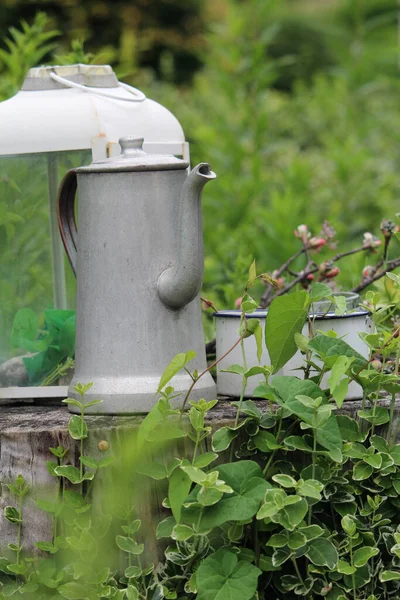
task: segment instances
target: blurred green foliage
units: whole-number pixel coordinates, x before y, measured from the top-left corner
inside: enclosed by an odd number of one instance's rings
[[[398,106],[400,62],[396,0],[280,0],[230,0],[181,2],[177,0],[121,2],[90,1],[83,4],[58,0],[36,4],[6,1],[0,10],[0,22],[14,24],[0,54],[0,97],[4,99],[18,89],[27,68],[41,62],[111,62],[121,79],[142,89],[148,96],[168,107],[180,120],[191,146],[192,163],[208,160],[219,178],[204,191],[203,204],[206,263],[203,295],[214,301],[218,308],[231,307],[244,286],[249,265],[255,257],[258,271],[272,271],[297,249],[293,229],[303,222],[317,235],[325,219],[337,229],[341,249],[360,240],[364,231],[378,232],[381,217],[391,218],[398,211],[400,118]],[[16,206],[17,192],[9,192],[2,196],[0,219],[2,279],[9,286],[7,271],[13,256],[23,256],[24,264],[33,263],[17,277],[27,285],[23,296],[14,288],[8,291],[14,308],[33,305],[37,287],[44,286],[45,297],[51,299],[51,276],[40,260],[40,242],[29,255],[22,242],[31,243],[30,227],[34,228],[33,240],[41,236],[45,248],[48,230],[29,219],[29,207]],[[341,282],[344,288],[358,284],[365,259],[357,257],[342,271]],[[38,8],[45,9],[48,15],[35,14]],[[10,185],[2,173],[2,188]],[[21,247],[9,245],[12,236]],[[21,26],[16,25],[20,18],[27,19]]]

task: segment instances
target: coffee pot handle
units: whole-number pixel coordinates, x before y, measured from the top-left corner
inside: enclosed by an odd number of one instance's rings
[[[75,201],[77,186],[77,177],[75,169],[71,169],[64,177],[60,185],[58,196],[58,223],[61,236],[67,255],[73,271],[76,277],[77,242],[77,228],[75,218]]]

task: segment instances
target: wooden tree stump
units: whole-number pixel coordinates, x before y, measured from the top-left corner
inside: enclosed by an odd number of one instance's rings
[[[22,540],[24,551],[30,553],[35,550],[35,541],[52,541],[52,520],[50,516],[38,508],[35,501],[41,495],[55,499],[58,492],[58,481],[47,471],[46,462],[55,459],[48,448],[62,446],[68,450],[65,463],[79,467],[79,443],[72,440],[68,432],[68,424],[71,416],[66,406],[24,406],[3,406],[0,415],[0,478],[2,485],[2,494],[0,498],[0,549],[4,554],[8,543],[17,543],[17,527],[4,518],[4,508],[9,505],[16,506],[16,500],[6,486],[7,482],[11,484],[20,473],[32,489],[24,503]],[[105,456],[98,450],[98,443],[102,440],[108,440],[111,452],[124,442],[130,434],[135,433],[144,416],[85,416],[89,431],[89,438],[85,442],[85,454],[99,458]],[[139,510],[141,517],[146,523],[147,533],[150,546],[155,544],[155,529],[159,520],[164,517],[162,508],[163,490],[145,477],[141,483],[141,500]],[[208,423],[214,430],[223,425],[230,424],[234,421],[237,409],[227,400],[223,398],[208,416]],[[345,403],[340,412],[356,418],[362,402],[355,401]],[[108,480],[106,474],[99,472],[99,485],[113,493],[113,483]],[[400,401],[396,401],[395,420],[399,421],[400,409]],[[260,400],[255,402],[261,409],[265,409],[266,401]],[[381,406],[389,406],[389,401],[380,401]],[[94,504],[98,501],[101,508],[101,498],[97,501],[94,493]],[[153,545],[149,553],[158,552]]]

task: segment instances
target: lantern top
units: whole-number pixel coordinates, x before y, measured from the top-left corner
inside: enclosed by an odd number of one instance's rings
[[[94,160],[102,159],[119,152],[118,139],[126,134],[145,138],[145,150],[149,153],[187,155],[187,146],[183,131],[177,119],[166,108],[148,98],[140,91],[119,81],[109,65],[89,65],[77,64],[68,66],[49,66],[30,69],[20,91],[13,97],[0,104],[0,156],[88,149],[92,149]]]
[[[21,88],[22,91],[40,91],[54,89],[64,89],[66,84],[59,81],[58,78],[65,78],[67,82],[71,82],[86,86],[98,88],[109,88],[118,87],[118,81],[112,68],[108,65],[96,65],[74,64],[76,65],[54,66],[43,66],[29,69]]]
[[[121,155],[103,160],[95,161],[90,165],[81,167],[75,170],[78,173],[107,172],[145,171],[166,170],[179,170],[186,169],[189,165],[189,163],[170,155],[147,154],[143,149],[143,138],[131,136],[126,136],[119,139],[119,143],[121,148]]]

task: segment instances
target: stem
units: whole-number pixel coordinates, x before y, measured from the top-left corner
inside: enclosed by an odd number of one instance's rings
[[[18,548],[16,557],[17,561],[17,566],[20,562],[21,543],[22,523],[22,519],[23,497],[22,492],[19,497],[19,509],[20,521],[18,524],[17,544]]]
[[[203,516],[204,506],[202,506],[200,512],[197,524],[196,525],[196,531],[198,531],[199,530],[202,517]]]
[[[379,400],[375,399],[373,403],[372,419],[371,434],[370,434],[371,436],[374,435],[375,426],[375,422],[374,420],[376,411],[377,401]]]
[[[193,453],[192,464],[193,465],[195,461],[198,449],[199,444],[199,440],[200,436],[199,432],[196,432],[196,439],[194,451]]]
[[[355,575],[353,572],[352,577],[353,596],[353,600],[357,600],[356,589],[355,579]],[[350,555],[350,563],[353,568],[353,543],[351,538],[349,539],[350,543],[350,549],[349,547]]]
[[[302,585],[304,586],[305,584],[299,569],[297,563],[295,556],[294,555],[291,559],[295,569],[297,575]]]
[[[192,382],[185,397],[181,409],[182,414],[186,405],[194,386],[200,378],[208,372],[229,354],[245,337],[247,333],[247,323],[245,323],[245,330],[243,333],[231,348],[218,359],[211,364],[202,372],[198,376],[196,380]]]
[[[277,278],[286,270],[287,270],[291,263],[301,255],[304,251],[304,247],[299,250],[291,257],[277,270],[276,277]],[[268,284],[261,298],[260,303],[260,308],[264,308],[269,304],[268,300],[274,287],[270,284]]]
[[[381,271],[366,278],[357,286],[350,291],[357,293],[361,291],[371,284],[383,277],[383,276],[387,275],[385,274],[394,270],[400,266],[400,258],[397,258],[386,262],[386,267]]]
[[[317,430],[313,429],[313,442],[312,463],[312,477],[313,481],[315,479],[316,459],[316,454],[317,442],[316,431]],[[312,505],[309,506],[308,517],[308,525],[311,525],[312,517]]]

